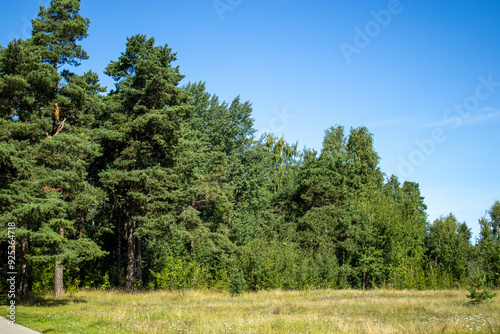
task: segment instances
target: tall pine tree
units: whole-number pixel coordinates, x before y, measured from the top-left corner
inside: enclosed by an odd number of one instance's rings
[[[77,264],[82,261],[98,257],[104,254],[95,243],[87,237],[88,223],[92,216],[92,208],[102,203],[102,193],[87,181],[87,168],[90,162],[100,154],[99,146],[81,132],[81,118],[95,106],[78,101],[95,100],[91,96],[103,90],[98,86],[98,77],[90,72],[82,77],[73,75],[66,69],[63,73],[67,81],[63,85],[58,70],[61,65],[78,65],[78,60],[87,58],[86,54],[75,42],[86,36],[88,20],[78,15],[80,1],[61,1],[53,0],[49,8],[41,7],[38,17],[33,20],[33,39],[24,42],[13,41],[2,55],[0,94],[3,118],[7,131],[2,134],[9,149],[16,148],[5,155],[2,163],[8,166],[7,185],[2,191],[2,199],[6,205],[1,219],[15,221],[20,229],[21,258],[20,293],[27,293],[27,260],[44,262],[55,261],[54,283],[54,294],[60,297],[64,291],[63,274],[64,265],[70,263]],[[78,87],[81,91],[75,92]]]
[[[127,250],[125,286],[127,291],[133,291],[137,287],[142,288],[142,242],[149,236],[168,231],[187,206],[186,179],[190,172],[189,159],[183,137],[182,123],[190,113],[187,95],[178,85],[183,77],[172,63],[177,58],[168,46],[154,46],[154,38],[148,38],[144,35],[136,35],[127,39],[126,48],[117,61],[112,61],[107,67],[105,73],[111,76],[116,82],[116,89],[109,95],[107,112],[102,115],[100,120],[102,125],[99,131],[99,138],[105,150],[104,158],[100,162],[99,184],[107,191],[109,200],[107,205],[112,207],[113,223],[124,236]]]

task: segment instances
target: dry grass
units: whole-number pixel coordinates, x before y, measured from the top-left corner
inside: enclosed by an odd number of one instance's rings
[[[115,292],[86,291],[58,300],[47,297],[38,299],[27,305],[17,308],[17,319],[19,323],[45,333],[335,333],[500,333],[500,298],[495,298],[489,302],[479,305],[468,305],[465,291],[407,291],[385,290],[364,291],[350,290],[314,290],[310,291],[264,291],[253,293],[245,293],[237,297],[232,297],[227,294],[205,291],[189,291],[183,299],[180,294],[165,291],[135,294]],[[83,295],[89,299],[85,301],[76,300]]]

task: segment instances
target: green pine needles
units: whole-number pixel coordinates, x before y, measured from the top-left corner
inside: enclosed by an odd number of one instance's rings
[[[121,55],[109,63],[104,72],[116,82],[109,92],[99,84],[99,74],[91,71],[78,75],[71,70],[90,57],[79,43],[87,37],[90,20],[80,15],[80,0],[52,0],[47,8],[42,6],[33,23],[32,38],[14,40],[0,50],[0,227],[0,248],[6,249],[7,226],[16,225],[16,270],[19,274],[16,295],[24,297],[30,292],[53,288],[56,297],[79,288],[116,288],[131,292],[143,289],[165,289],[179,291],[183,297],[188,289],[210,289],[233,294],[264,289],[372,288],[429,289],[452,288],[466,285],[474,263],[482,274],[472,279],[469,288],[471,303],[481,303],[495,296],[485,287],[500,287],[500,202],[496,201],[481,222],[478,242],[472,246],[470,228],[451,214],[429,223],[426,205],[418,183],[384,175],[379,167],[380,157],[374,147],[373,134],[365,127],[345,129],[339,124],[326,129],[321,150],[303,149],[269,133],[256,138],[251,103],[236,97],[231,102],[220,101],[217,96],[206,91],[204,82],[180,84],[184,77],[176,63],[177,55],[167,44],[158,44],[153,37],[137,34],[126,39]],[[6,260],[0,263],[0,269],[7,273]]]
[[[466,287],[470,294],[466,297],[470,299],[469,303],[473,304],[477,304],[482,303],[496,296],[498,293],[491,293],[485,285],[486,277],[485,273],[479,270],[475,270],[477,271],[471,276],[470,281],[471,284]]]

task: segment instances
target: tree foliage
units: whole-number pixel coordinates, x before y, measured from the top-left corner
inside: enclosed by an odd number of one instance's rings
[[[181,84],[184,77],[176,64],[177,56],[168,45],[157,45],[154,38],[139,34],[129,37],[120,56],[109,63],[104,73],[116,82],[110,91],[99,85],[99,74],[92,71],[77,75],[70,70],[89,57],[79,43],[86,37],[90,21],[80,15],[80,0],[51,0],[49,8],[41,7],[29,40],[14,40],[0,50],[0,224],[6,227],[15,222],[19,295],[52,287],[58,296],[66,289],[119,287],[131,292],[142,288],[180,290],[183,295],[190,288],[207,288],[239,294],[246,289],[370,288],[387,287],[419,289],[462,287],[481,274],[481,289],[500,286],[500,204],[497,200],[480,222],[481,232],[476,244],[471,244],[471,233],[465,222],[459,223],[453,213],[428,223],[427,208],[418,183],[385,176],[379,168],[380,157],[375,150],[374,137],[365,126],[348,130],[338,124],[326,129],[321,152],[310,149],[298,150],[298,143],[291,144],[268,133],[256,139],[251,103],[238,97],[227,103],[207,91],[204,82]],[[476,290],[470,292],[475,300],[483,298]]]

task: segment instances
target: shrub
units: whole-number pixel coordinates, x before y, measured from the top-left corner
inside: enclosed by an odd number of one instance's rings
[[[233,269],[230,276],[230,280],[229,291],[233,296],[241,294],[246,288],[246,281],[242,272],[239,268],[235,268],[237,269]]]
[[[176,261],[174,260],[173,256],[169,256],[165,267],[161,272],[157,273],[150,271],[152,275],[156,278],[157,288],[171,290],[178,290],[184,298],[187,289],[194,288],[201,288],[205,287],[205,272],[196,261],[187,262],[180,259]]]
[[[492,293],[485,287],[486,275],[484,272],[477,270],[470,278],[471,285],[466,287],[470,294],[466,296],[472,300],[468,303],[476,304],[481,303],[496,296],[496,293]]]

